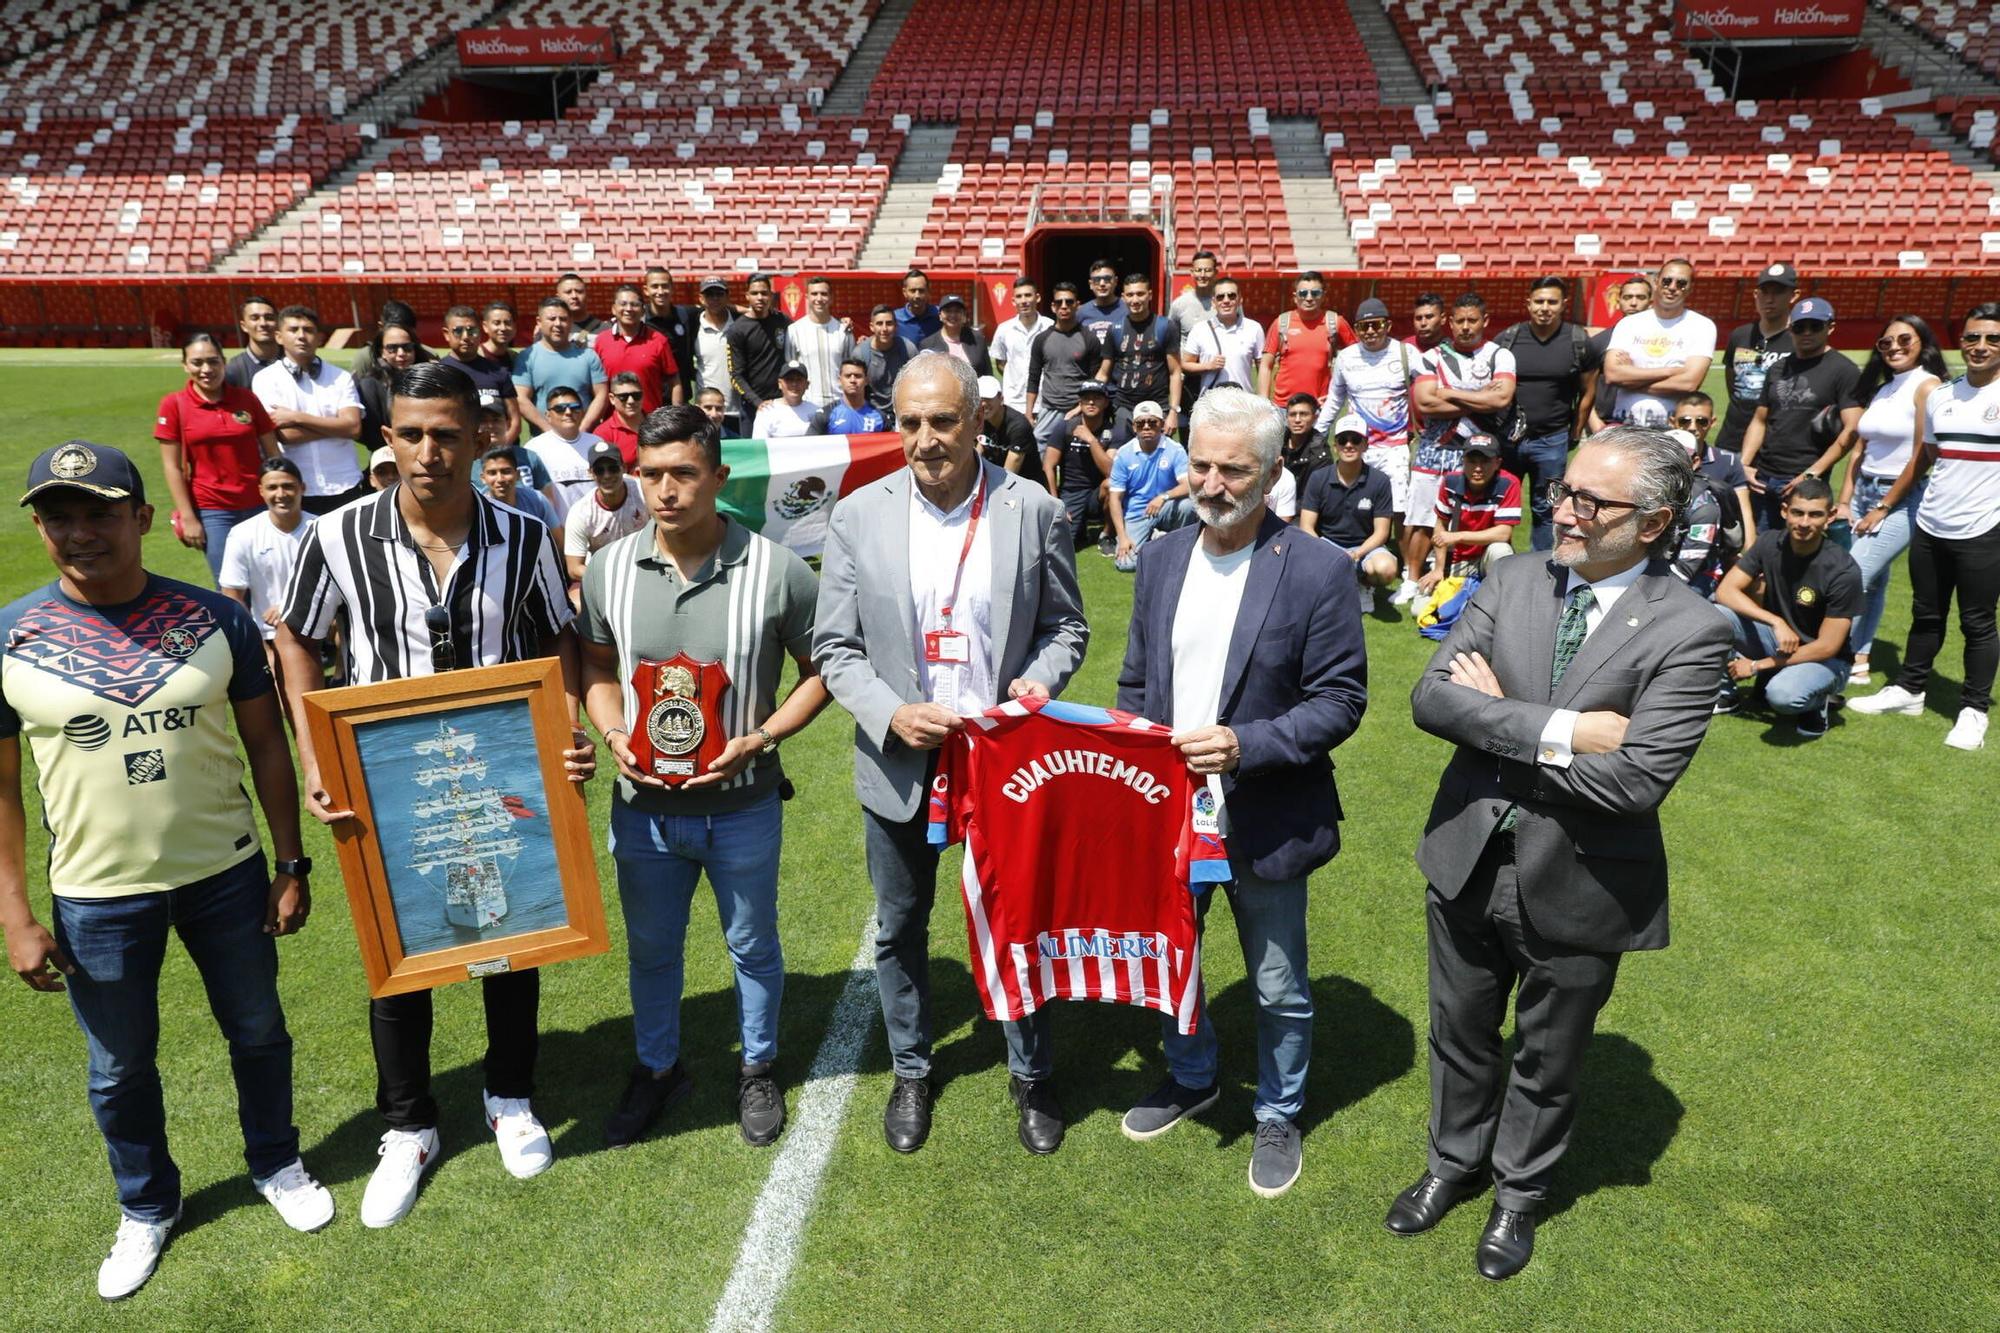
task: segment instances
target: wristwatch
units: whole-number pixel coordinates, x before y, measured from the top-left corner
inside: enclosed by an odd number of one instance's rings
[[[309,876],[314,862],[309,856],[295,859],[278,860],[273,864],[276,873],[303,879]]]
[[[757,733],[763,738],[764,744],[762,753],[776,756],[779,749],[779,741],[767,728],[759,726]]]

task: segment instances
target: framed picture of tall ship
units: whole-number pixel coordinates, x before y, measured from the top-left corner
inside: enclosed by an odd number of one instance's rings
[[[558,660],[547,658],[306,694],[308,723],[325,788],[333,807],[355,812],[333,829],[371,996],[384,996],[606,952],[608,936],[582,790],[567,779],[562,752],[572,744]]]

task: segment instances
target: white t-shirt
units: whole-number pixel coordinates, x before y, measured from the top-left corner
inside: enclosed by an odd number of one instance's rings
[[[1391,341],[1378,352],[1371,353],[1359,342],[1340,350],[1336,357],[1329,391],[1315,427],[1331,439],[1331,429],[1340,414],[1351,412],[1361,418],[1367,429],[1367,448],[1405,446],[1409,441],[1411,418],[1410,386],[1422,370],[1424,354],[1401,342]],[[1486,343],[1497,353],[1501,351],[1496,344]]]
[[[1655,310],[1649,308],[1621,318],[1614,328],[1607,352],[1625,351],[1636,369],[1654,370],[1696,361],[1706,364],[1712,360],[1717,341],[1715,324],[1705,316],[1686,310],[1671,319],[1662,320]],[[1618,389],[1610,417],[1628,424],[1664,428],[1668,425],[1678,394],[1660,395],[1645,390]]]
[[[314,516],[307,513],[290,533],[279,530],[266,510],[232,527],[228,534],[218,583],[222,588],[248,591],[251,612],[264,639],[274,640],[276,628],[265,619],[273,608],[282,608],[303,538],[314,523]]]
[[[765,402],[759,408],[754,419],[752,438],[765,440],[805,436],[813,433],[813,425],[821,419],[821,411],[810,402],[802,401],[796,406],[787,404],[780,399]]]
[[[573,503],[596,489],[588,464],[588,450],[601,441],[593,432],[581,432],[574,441],[566,440],[552,430],[536,435],[524,446],[539,459],[547,471],[557,498],[557,520],[564,521]]]
[[[572,503],[564,521],[563,549],[566,557],[584,558],[613,541],[637,531],[647,523],[650,517],[636,479],[627,478],[624,502],[616,509],[607,509],[593,487],[591,494]]]
[[[1254,367],[1264,352],[1264,330],[1257,321],[1242,315],[1233,326],[1225,326],[1218,320],[1206,318],[1182,339],[1181,354],[1184,359],[1208,360],[1219,354],[1224,357],[1224,364],[1218,371],[1202,372],[1200,387],[1203,391],[1228,384],[1255,392]]]
[[[254,375],[250,387],[268,411],[281,409],[330,418],[346,407],[360,409],[362,404],[351,374],[317,358],[309,371],[299,372],[289,358],[281,357]],[[362,474],[353,439],[319,439],[297,444],[282,444],[283,454],[300,467],[307,496],[339,495],[356,487]]]
[[[1865,409],[1859,422],[1858,433],[1864,452],[1860,467],[1863,475],[1891,481],[1901,473],[1908,462],[1917,431],[1915,420],[1915,395],[1925,382],[1936,383],[1936,377],[1919,367],[1913,367],[1884,383]]]
[[[1296,484],[1288,468],[1281,468],[1277,481],[1267,495],[1267,504],[1273,513],[1288,522],[1295,521],[1298,511],[1298,505]]]
[[[1979,537],[2000,524],[2000,376],[1976,390],[1964,377],[1933,390],[1928,400],[1928,438],[1939,450],[1917,516],[1917,525],[1932,536],[1948,540],[1967,540]]]
[[[1256,548],[1255,540],[1220,558],[1209,554],[1197,537],[1175,613],[1172,635],[1173,672],[1172,727],[1176,733],[1214,725],[1217,721],[1230,641]],[[1214,797],[1225,837],[1230,829],[1219,775],[1210,775],[1207,786]]]
[[[989,356],[995,362],[1002,363],[1002,397],[1005,405],[1026,412],[1027,376],[1033,339],[1050,326],[1049,321],[1038,316],[1032,330],[1026,327],[1018,316],[998,324],[989,347]]]

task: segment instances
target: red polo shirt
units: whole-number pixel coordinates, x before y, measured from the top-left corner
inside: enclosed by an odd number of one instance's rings
[[[639,376],[644,394],[642,409],[648,413],[667,403],[668,381],[679,374],[679,367],[667,338],[641,322],[637,338],[628,340],[614,322],[607,324],[596,334],[591,346],[604,366],[607,382],[621,373],[630,372]]]
[[[637,432],[626,428],[615,410],[592,428],[592,432],[601,439],[615,445],[620,451],[625,470],[629,473],[636,469],[636,454],[638,439]]]
[[[1308,323],[1296,308],[1279,315],[1266,339],[1267,350],[1276,352],[1272,389],[1272,399],[1282,407],[1295,393],[1306,392],[1323,402],[1330,387],[1333,358],[1340,349],[1356,341],[1354,333],[1343,317],[1322,315],[1317,322]]]
[[[154,439],[181,444],[197,509],[239,510],[263,507],[257,481],[262,461],[260,437],[276,429],[259,399],[247,389],[225,384],[220,398],[212,403],[198,396],[191,383],[165,396],[159,405]]]

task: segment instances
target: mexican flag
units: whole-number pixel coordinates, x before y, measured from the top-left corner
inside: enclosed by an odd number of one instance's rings
[[[771,440],[723,440],[723,462],[731,470],[718,499],[718,507],[750,528],[806,557],[820,555],[825,541],[829,512],[836,501],[869,482],[888,475],[904,465],[900,436],[894,432],[796,437]]]

